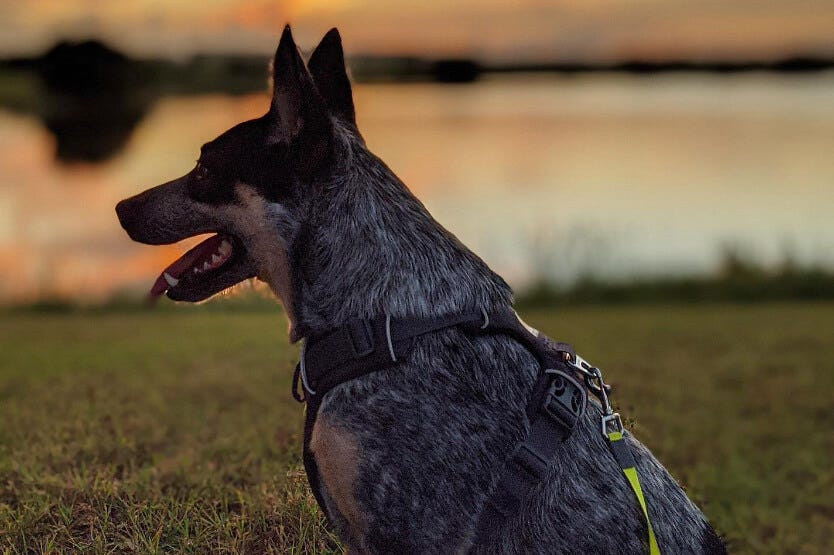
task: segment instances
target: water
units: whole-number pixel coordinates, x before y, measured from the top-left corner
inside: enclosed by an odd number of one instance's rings
[[[834,267],[834,73],[804,77],[680,75],[646,78],[612,75],[564,77],[530,76],[491,78],[466,87],[425,84],[358,85],[355,89],[359,125],[371,149],[383,158],[447,228],[455,233],[519,289],[541,276],[567,283],[583,274],[625,279],[636,276],[713,272],[726,245],[738,246],[768,265],[777,263],[787,253],[800,263]],[[0,110],[0,300],[22,300],[54,295],[99,299],[123,290],[148,288],[157,272],[188,246],[149,247],[132,243],[118,226],[112,207],[120,199],[187,172],[192,167],[200,145],[237,122],[263,114],[268,104],[267,95],[167,97],[153,104],[116,155],[99,164],[67,164],[54,160],[55,140],[37,119]]]

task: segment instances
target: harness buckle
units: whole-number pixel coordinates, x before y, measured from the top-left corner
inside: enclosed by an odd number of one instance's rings
[[[586,397],[582,388],[573,378],[566,373],[555,369],[546,369],[545,373],[552,377],[542,403],[542,409],[549,417],[558,422],[568,430],[572,430],[578,418],[584,410]]]
[[[364,319],[351,322],[348,326],[350,341],[352,347],[356,358],[361,358],[370,354],[375,350],[374,337],[369,320]]]

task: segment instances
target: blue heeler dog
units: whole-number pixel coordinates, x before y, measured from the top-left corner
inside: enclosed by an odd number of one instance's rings
[[[152,295],[199,302],[245,279],[256,277],[268,283],[286,308],[292,342],[339,328],[349,322],[387,314],[394,318],[425,318],[471,311],[497,312],[512,307],[512,293],[506,282],[441,226],[382,161],[368,151],[356,125],[352,96],[338,31],[328,32],[305,66],[287,26],[278,47],[273,64],[274,93],[267,114],[241,123],[203,146],[196,167],[186,175],[118,203],[118,217],[132,239],[146,244],[169,244],[202,233],[216,233],[167,268],[153,286]],[[418,337],[407,355],[391,366],[339,384],[323,397],[308,446],[316,464],[320,498],[330,522],[351,553],[648,553],[647,521],[599,429],[600,405],[591,401],[541,479],[518,509],[497,526],[488,544],[475,543],[478,519],[515,445],[531,431],[525,410],[541,367],[528,349],[507,334],[473,335],[453,326]],[[724,553],[722,543],[705,518],[670,475],[643,445],[627,435],[661,553]]]

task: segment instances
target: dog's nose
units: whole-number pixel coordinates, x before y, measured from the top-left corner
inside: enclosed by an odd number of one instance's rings
[[[121,200],[123,201],[118,202],[115,208],[116,213],[121,225],[124,229],[129,213],[129,208],[126,200]]]
[[[137,212],[135,204],[130,201],[133,199],[125,199],[116,204],[115,210],[119,221],[123,229],[133,238],[133,235],[139,226],[138,223]]]

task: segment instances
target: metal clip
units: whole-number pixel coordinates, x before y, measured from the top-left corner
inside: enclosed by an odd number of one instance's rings
[[[592,367],[585,379],[586,386],[600,401],[603,407],[603,413],[606,415],[610,415],[613,411],[608,396],[608,392],[610,392],[610,386],[604,383],[601,372],[597,367]]]
[[[585,385],[603,404],[606,409],[606,414],[610,414],[611,410],[608,395],[611,391],[610,385],[604,383],[601,371],[596,367],[592,365],[580,356],[576,354],[572,355],[565,353],[565,361],[580,373],[584,378]]]
[[[601,422],[601,430],[604,437],[608,438],[609,434],[613,432],[618,432],[623,435],[624,427],[619,413],[611,413],[602,417]]]
[[[567,362],[582,374],[582,375],[587,377],[591,368],[593,366],[577,354],[570,355],[572,354],[565,352],[565,361]]]
[[[623,433],[624,428],[619,414],[613,412],[609,397],[612,388],[604,382],[601,370],[597,367],[593,366],[577,354],[572,357],[566,355],[565,360],[584,377],[585,386],[600,401],[602,408],[601,429],[603,436],[608,437],[608,433],[615,432]]]

